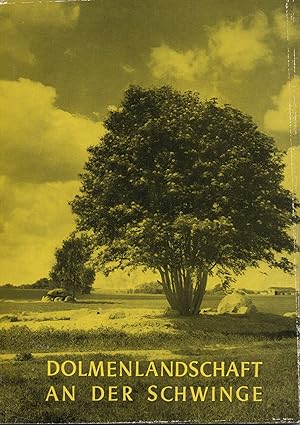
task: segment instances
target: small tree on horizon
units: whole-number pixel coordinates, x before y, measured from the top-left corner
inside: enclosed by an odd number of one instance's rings
[[[85,294],[89,294],[95,279],[95,269],[86,263],[90,260],[92,249],[90,241],[86,236],[76,236],[75,234],[71,234],[67,239],[63,241],[62,246],[55,251],[55,255],[56,261],[50,273],[50,277],[54,285],[64,288],[72,294],[74,299],[77,293]]]
[[[37,280],[37,281],[30,285],[32,288],[41,289],[49,289],[53,288],[53,282],[48,278],[44,277]]]
[[[117,268],[130,270],[140,266],[160,272],[163,289],[171,308],[178,310],[183,315],[196,315],[199,311],[209,275],[217,274],[226,288],[233,274],[240,274],[248,267],[257,267],[260,261],[288,272],[292,271],[293,265],[283,253],[291,254],[295,248],[289,229],[298,219],[295,213],[298,203],[292,204],[292,194],[282,186],[284,166],[282,162],[282,155],[277,149],[272,138],[259,131],[251,118],[229,105],[220,106],[215,99],[202,102],[197,93],[187,92],[181,93],[169,87],[146,89],[133,86],[126,91],[120,109],[110,112],[104,124],[107,131],[98,144],[88,149],[89,155],[81,181],[81,194],[76,196],[72,203],[73,212],[77,215],[77,223],[80,230],[93,232],[98,249],[98,267],[107,274]]]

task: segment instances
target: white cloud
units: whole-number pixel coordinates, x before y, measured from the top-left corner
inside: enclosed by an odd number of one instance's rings
[[[290,81],[283,85],[278,95],[273,97],[273,103],[274,107],[266,112],[264,118],[264,125],[267,130],[278,132],[287,132],[291,131],[294,135],[298,132],[300,113],[300,109],[299,105],[300,99],[300,77],[296,76]]]
[[[219,61],[226,67],[236,71],[251,71],[258,63],[265,62],[270,62],[272,59],[272,52],[268,46],[266,38],[270,31],[267,18],[263,13],[258,13],[247,23],[245,19],[241,19],[231,22],[224,22],[216,27],[210,29],[209,50],[211,56]]]
[[[177,51],[171,48],[167,45],[164,44],[160,46],[152,48],[151,50],[149,66],[154,77],[158,79],[169,79],[169,78],[177,80],[193,81],[201,76],[207,71],[208,61],[205,51],[200,49],[183,51],[184,52]]]
[[[208,28],[208,41],[205,47],[199,39],[199,47],[187,49],[181,51],[173,49],[167,43],[151,49],[148,65],[154,78],[168,84],[172,84],[181,90],[193,89],[198,91],[203,98],[218,97],[221,102],[231,102],[224,94],[224,74],[228,72],[233,74],[228,78],[241,79],[244,74],[254,69],[260,64],[272,62],[272,52],[269,46],[268,38],[271,33],[271,27],[266,16],[262,12],[255,15],[232,21],[222,21],[218,25]]]
[[[2,200],[0,207],[0,282],[22,283],[33,281],[48,274],[53,261],[54,251],[74,228],[74,221],[68,201],[72,200],[79,188],[78,176],[87,157],[86,147],[97,143],[104,130],[102,125],[86,118],[73,115],[55,106],[56,93],[55,89],[29,80],[22,79],[18,81],[0,81],[0,129],[1,147],[0,166],[2,175],[0,179],[0,195]]]
[[[0,165],[2,173],[16,180],[34,182],[40,182],[76,179],[87,156],[86,148],[91,145],[96,144],[99,136],[103,134],[103,126],[88,119],[71,114],[55,106],[56,93],[54,88],[45,86],[39,83],[24,79],[17,81],[0,81],[0,119],[1,151]]]
[[[0,191],[3,204],[0,214],[1,221],[0,238],[0,282],[23,283],[33,281],[48,274],[54,259],[54,251],[56,247],[60,246],[62,241],[74,228],[74,222],[68,201],[72,200],[80,185],[77,181],[45,183],[41,184],[14,182],[3,175],[0,179]]]
[[[36,28],[41,28],[45,31],[52,27],[57,29],[70,28],[74,26],[78,20],[80,12],[80,5],[65,4],[52,2],[35,2],[27,3],[22,3],[8,4],[0,6],[0,54],[5,54],[15,60],[31,65],[35,64],[36,60],[31,47],[32,34]]]

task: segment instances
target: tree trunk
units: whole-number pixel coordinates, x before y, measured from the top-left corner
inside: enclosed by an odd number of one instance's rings
[[[179,268],[168,266],[159,269],[161,277],[163,289],[167,299],[172,309],[179,311],[182,316],[198,315],[205,291],[207,282],[208,273],[206,269],[192,268]]]
[[[72,297],[75,301],[76,289],[76,277],[74,276],[72,280]]]

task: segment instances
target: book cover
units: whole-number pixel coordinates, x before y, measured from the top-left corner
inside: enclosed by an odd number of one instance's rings
[[[299,279],[299,141],[298,134],[300,79],[296,69],[300,30],[297,3],[291,0],[99,0],[91,1],[0,1],[0,137],[1,141],[0,314],[0,423],[129,423],[133,422],[244,423],[299,423],[299,392],[297,350],[297,322]]]

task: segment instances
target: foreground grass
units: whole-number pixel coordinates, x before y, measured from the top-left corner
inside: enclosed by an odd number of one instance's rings
[[[19,325],[0,329],[0,345],[2,353],[69,351],[119,350],[130,349],[154,349],[161,348],[166,349],[196,347],[201,348],[205,343],[210,345],[217,344],[246,344],[250,341],[269,341],[290,337],[296,337],[296,327],[294,319],[270,314],[258,314],[251,316],[237,317],[224,315],[220,316],[205,316],[182,318],[168,318],[156,315],[133,322],[129,330],[125,319],[118,319],[115,323],[118,327],[121,322],[122,329],[114,328],[114,321],[105,322],[107,324],[88,331],[78,329],[64,330],[45,326],[38,330],[33,330],[26,326]]]
[[[250,317],[220,316],[205,316],[182,318],[165,317],[159,312],[129,322],[128,318],[105,322],[95,311],[95,319],[99,320],[99,326],[92,330],[80,329],[62,329],[45,326],[40,329],[33,329],[26,325],[11,323],[11,327],[0,329],[0,345],[2,353],[33,353],[33,359],[26,361],[9,360],[0,362],[1,387],[0,406],[0,423],[42,423],[93,422],[100,423],[121,421],[191,421],[195,423],[227,422],[258,423],[287,420],[294,422],[298,420],[297,358],[296,353],[296,324],[294,319],[274,314],[259,313]],[[112,360],[120,361],[137,360],[144,364],[151,350],[156,350],[155,361],[174,359],[186,362],[196,360],[200,362],[211,361],[262,361],[263,366],[259,377],[229,378],[216,377],[211,379],[183,377],[179,378],[169,377],[93,377],[85,378],[76,376],[66,377],[59,375],[48,378],[46,366],[48,359],[83,361]],[[218,387],[261,386],[263,390],[263,402],[223,401],[181,401],[169,403],[159,399],[154,402],[147,401],[147,388],[153,384],[161,388],[165,386],[213,386]],[[116,386],[129,385],[133,388],[133,402],[91,401],[91,385],[100,385],[106,389],[110,385]],[[76,401],[45,401],[50,385],[60,390],[64,384],[68,387],[76,386]],[[37,353],[48,353],[41,357]],[[25,359],[31,356],[17,356]],[[76,350],[83,354],[75,355]],[[74,354],[65,355],[66,351]]]
[[[182,350],[181,359],[186,362],[196,360],[200,362],[209,361],[264,361],[259,378],[249,377],[242,378],[238,377],[224,378],[217,377],[209,379],[200,378],[148,377],[100,377],[66,377],[59,375],[47,378],[46,367],[46,358],[24,362],[10,361],[0,363],[2,382],[0,405],[0,421],[14,423],[53,423],[82,422],[151,421],[190,421],[198,423],[206,423],[218,421],[233,422],[269,422],[287,419],[295,422],[298,418],[297,405],[296,344],[294,338],[258,344],[248,341],[246,348],[224,351],[221,347],[213,352],[192,352]],[[168,385],[173,386],[232,386],[236,388],[242,385],[251,386],[263,386],[263,402],[242,402],[235,400],[194,402],[190,400],[169,403],[159,399],[154,402],[147,401],[147,387],[154,384],[161,388]],[[118,386],[129,385],[133,388],[133,402],[110,402],[106,399],[98,402],[91,401],[91,385],[100,385],[106,389],[110,385]],[[55,386],[59,393],[62,386],[76,385],[76,401],[44,401],[51,385]],[[99,355],[69,356],[50,357],[61,362],[65,360],[81,360],[86,363],[90,360],[98,361],[103,360],[137,360],[137,356]]]

